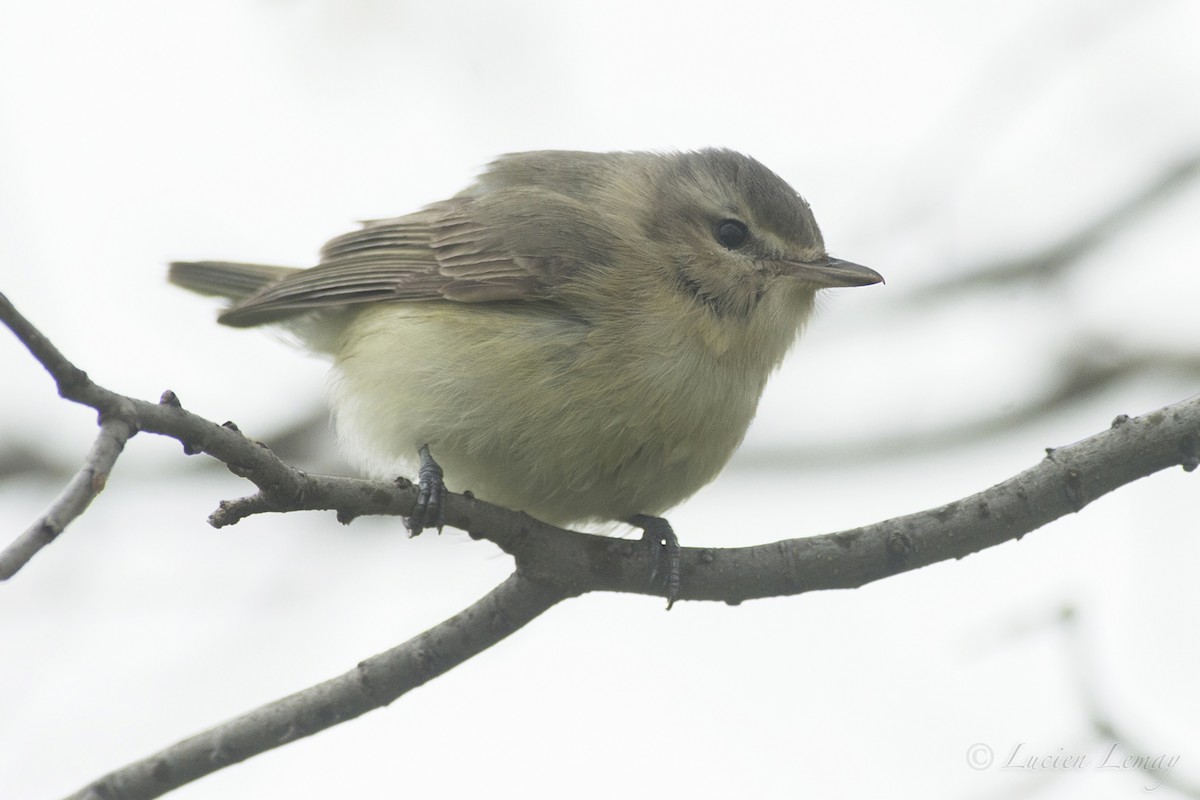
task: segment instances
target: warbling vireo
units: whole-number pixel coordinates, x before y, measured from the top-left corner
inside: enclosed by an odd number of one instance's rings
[[[351,458],[376,477],[394,477],[420,453],[421,501],[409,523],[413,532],[440,524],[441,462],[452,484],[485,499],[559,525],[593,519],[626,521],[642,528],[659,561],[668,600],[678,595],[678,541],[660,514],[713,480],[742,440],[770,373],[778,366],[811,314],[817,289],[875,284],[883,278],[868,268],[829,257],[809,206],[786,182],[749,157],[723,149],[679,153],[542,151],[501,156],[465,191],[406,216],[373,221],[328,243],[311,270],[222,262],[172,263],[169,279],[191,290],[235,299],[219,322],[238,327],[280,322],[313,349],[334,357],[330,396],[339,436]]]

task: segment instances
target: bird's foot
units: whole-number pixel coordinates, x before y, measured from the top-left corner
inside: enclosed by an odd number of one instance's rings
[[[629,520],[630,524],[643,530],[642,542],[650,548],[650,572],[649,581],[652,586],[662,587],[668,602],[667,607],[669,611],[679,596],[681,582],[680,573],[681,549],[678,538],[667,520],[659,517],[639,514]]]
[[[420,460],[418,475],[418,496],[411,516],[403,519],[412,537],[420,534],[424,529],[436,527],[440,534],[444,526],[444,504],[446,489],[443,480],[443,470],[433,458],[426,443],[418,449]]]

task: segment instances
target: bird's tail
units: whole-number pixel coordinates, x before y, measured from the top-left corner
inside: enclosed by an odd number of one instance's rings
[[[218,322],[235,327],[255,326],[272,322],[278,325],[277,332],[283,332],[287,340],[295,344],[302,344],[315,352],[334,353],[340,337],[344,319],[335,312],[311,313],[290,309],[275,315],[255,315],[248,322],[237,317],[239,304],[294,272],[302,271],[294,268],[266,265],[216,261],[176,262],[170,264],[168,278],[171,283],[201,294],[220,296],[230,299],[231,303],[218,317]]]
[[[266,265],[216,261],[196,262],[175,262],[170,264],[168,278],[171,283],[204,295],[215,295],[237,300],[250,296],[266,286],[297,270],[291,268]]]

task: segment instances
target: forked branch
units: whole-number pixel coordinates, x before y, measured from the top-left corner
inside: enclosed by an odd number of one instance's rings
[[[391,650],[368,659],[341,676],[263,706],[104,776],[73,798],[151,798],[248,757],[381,707],[494,644],[563,599],[594,590],[657,594],[647,581],[649,552],[632,541],[563,530],[463,494],[449,494],[445,512],[446,523],[493,542],[515,558],[516,573],[468,609]],[[961,557],[1026,534],[1138,478],[1178,464],[1190,472],[1200,463],[1200,400],[1198,396],[1140,417],[1118,416],[1109,429],[1074,444],[1049,450],[1038,464],[986,490],[943,506],[846,531],[743,548],[683,548],[681,599],[741,602],[748,599],[798,594],[819,589],[850,588],[939,561]],[[259,489],[249,497],[222,503],[209,519],[214,526],[230,525],[257,513],[331,509],[343,523],[368,514],[410,515],[417,493],[409,481],[386,482],[311,475],[286,465],[264,446],[244,436],[231,422],[220,425],[187,412],[169,390],[157,404],[128,397],[98,386],[67,359],[0,294],[0,317],[53,377],[62,396],[100,412],[100,435],[77,475],[32,527],[0,554],[0,578],[10,578],[79,515],[103,487],[126,441],[140,430],[180,440],[187,453],[208,453]]]

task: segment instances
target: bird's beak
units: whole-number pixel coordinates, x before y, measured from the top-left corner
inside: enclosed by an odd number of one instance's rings
[[[864,266],[830,257],[826,257],[813,261],[788,261],[781,264],[783,274],[792,276],[812,284],[820,288],[847,287],[864,286],[884,282],[884,277],[874,270]]]

